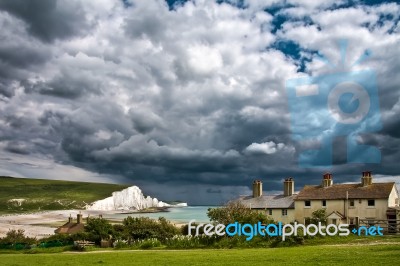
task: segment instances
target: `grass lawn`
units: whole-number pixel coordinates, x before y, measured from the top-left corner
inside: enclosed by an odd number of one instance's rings
[[[1,265],[39,265],[43,266],[48,265],[112,265],[397,265],[400,261],[400,244],[394,244],[367,245],[357,246],[305,246],[286,248],[252,249],[208,250],[155,250],[144,251],[140,250],[130,251],[121,251],[99,252],[43,254],[4,254],[0,255],[0,259]]]

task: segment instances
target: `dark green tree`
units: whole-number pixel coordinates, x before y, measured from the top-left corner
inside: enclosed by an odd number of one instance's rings
[[[112,226],[106,219],[102,218],[90,218],[85,226],[85,232],[87,232],[88,233],[90,238],[97,243],[99,243],[103,239],[109,239],[113,234],[113,228]]]
[[[168,238],[172,237],[175,235],[180,233],[178,229],[172,224],[168,221],[165,218],[161,217],[157,220],[151,219],[147,217],[142,217],[134,218],[130,216],[123,220],[123,225],[125,228],[124,237],[129,241],[137,239],[141,239],[156,238],[161,241],[163,241]]]
[[[24,233],[26,232],[22,229],[15,230],[13,229],[7,232],[5,237],[2,239],[1,240],[2,243],[7,244],[15,244],[19,243],[28,244],[33,244],[37,241],[36,240],[35,238],[26,237]]]
[[[327,223],[326,210],[324,209],[318,209],[312,213],[312,217],[310,218],[306,218],[306,224],[315,224],[317,225],[320,221],[322,225],[326,225]]]
[[[125,226],[121,224],[114,224],[113,227],[113,238],[116,240],[126,239],[128,238],[123,236],[125,236],[126,229],[125,231]]]
[[[230,202],[226,205],[222,207],[216,208],[209,208],[207,214],[211,221],[218,223],[225,224],[225,225],[236,222],[242,223],[246,223],[255,224],[259,222],[264,223],[274,223],[274,221],[268,218],[264,212],[257,210],[251,209],[247,207],[241,203],[237,201],[233,202]]]

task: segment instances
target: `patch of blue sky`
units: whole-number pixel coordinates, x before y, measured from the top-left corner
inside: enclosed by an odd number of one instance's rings
[[[272,44],[271,48],[281,51],[286,56],[292,60],[297,67],[297,71],[300,72],[307,72],[307,68],[306,67],[308,62],[311,62],[312,57],[319,52],[317,51],[303,48],[296,42],[291,40],[283,39],[278,39]]]
[[[175,10],[177,7],[182,6],[187,2],[190,0],[165,0],[167,3],[170,11],[171,10]]]

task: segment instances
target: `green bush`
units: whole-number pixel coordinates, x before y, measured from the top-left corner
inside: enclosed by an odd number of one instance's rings
[[[22,228],[17,230],[9,230],[4,238],[0,238],[0,248],[12,249],[16,249],[18,250],[28,248],[30,248],[30,245],[35,244],[37,240],[35,239],[37,238],[32,238],[25,236],[25,232]]]
[[[319,225],[318,224],[320,221],[322,225],[326,225],[327,223],[327,219],[326,210],[324,209],[318,209],[312,213],[312,218],[308,217],[304,220],[306,225],[311,224]]]
[[[40,240],[39,247],[43,248],[58,247],[63,246],[72,245],[74,240],[73,235],[65,234],[56,234]]]
[[[198,248],[211,247],[220,241],[223,237],[215,235],[211,236],[203,235],[193,236],[195,235],[175,235],[174,237],[167,239],[166,239],[165,243],[168,248],[186,249],[187,248]]]
[[[125,227],[124,225],[120,224],[114,224],[113,227],[113,239],[117,241],[122,239],[124,237]]]
[[[85,230],[88,234],[87,236],[90,241],[94,241],[96,244],[100,244],[101,239],[109,239],[113,234],[113,226],[106,219],[100,218],[90,218],[85,226]]]
[[[226,205],[222,207],[216,208],[209,208],[207,214],[211,221],[214,222],[227,225],[236,222],[244,224],[244,223],[255,224],[259,222],[266,224],[275,222],[271,219],[264,213],[257,210],[250,209],[239,202],[231,202]]]
[[[142,240],[140,244],[139,245],[141,249],[148,249],[156,247],[160,247],[161,246],[161,242],[157,239],[151,238],[153,239],[148,239]]]
[[[202,236],[182,235],[177,235],[173,237],[165,240],[166,247],[179,249],[196,248],[200,248],[204,246],[200,243],[200,237]]]
[[[80,233],[72,234],[71,237],[73,241],[82,240],[95,241],[95,239],[98,239],[98,236],[94,235],[92,234],[94,233],[84,232],[78,232]]]
[[[128,248],[129,246],[127,242],[118,240],[119,241],[115,241],[114,243],[114,247],[117,249]]]
[[[41,242],[61,241],[59,242],[73,242],[73,236],[68,234],[55,234],[43,239],[42,237]]]
[[[130,216],[123,220],[124,231],[123,238],[129,242],[133,240],[140,240],[154,238],[164,242],[167,238],[170,238],[180,233],[179,229],[162,217],[157,220],[151,219],[147,217],[134,218]]]

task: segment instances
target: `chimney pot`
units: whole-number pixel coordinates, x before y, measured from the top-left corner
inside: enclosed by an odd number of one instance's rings
[[[367,186],[372,184],[372,172],[370,171],[363,171],[362,174],[361,182],[362,186]]]
[[[81,224],[82,222],[82,214],[80,213],[78,214],[77,215],[77,224]]]
[[[324,187],[328,187],[332,186],[333,182],[332,174],[327,172],[327,174],[326,172],[323,176],[322,186]]]
[[[284,195],[285,197],[290,196],[294,194],[294,181],[292,177],[291,177],[284,179]]]
[[[255,180],[253,183],[253,198],[259,197],[262,196],[262,182],[259,180]]]

